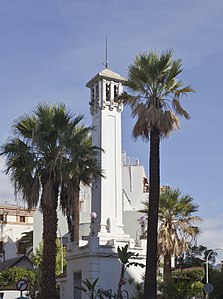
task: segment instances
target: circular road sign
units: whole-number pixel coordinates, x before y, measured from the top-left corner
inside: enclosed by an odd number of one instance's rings
[[[204,291],[209,294],[210,293],[212,292],[214,288],[213,285],[214,284],[208,283],[207,282],[204,286]]]
[[[28,285],[27,281],[23,279],[22,279],[18,281],[17,280],[16,286],[19,291],[25,291],[27,289]]]

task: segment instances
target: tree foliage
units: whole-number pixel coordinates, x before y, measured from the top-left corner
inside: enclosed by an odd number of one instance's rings
[[[214,270],[210,270],[209,273],[210,277],[210,281],[213,285],[214,287],[213,292],[208,296],[212,299],[217,298],[223,298],[223,290],[222,285],[223,277],[223,273],[222,269],[221,271]]]
[[[7,269],[0,272],[0,284],[1,288],[11,288],[15,289],[16,287],[16,282],[21,279],[23,279],[27,280],[28,284],[31,285],[32,285],[35,280],[35,274],[32,269],[31,271],[23,268],[14,267]]]
[[[172,271],[172,277],[176,279],[184,279],[192,281],[202,281],[205,275],[205,272],[204,267],[190,267],[192,268],[177,269]]]
[[[182,254],[177,256],[176,261],[176,268],[187,268],[194,267],[205,266],[206,260],[207,255],[210,253],[209,258],[209,263],[214,264],[216,260],[217,252],[211,249],[207,249],[207,247],[202,245],[193,245],[195,246],[189,245],[189,247],[186,253],[182,253]]]
[[[203,284],[200,282],[194,281],[196,282],[185,280],[174,280],[172,279],[165,283],[161,283],[159,286],[160,291],[162,292],[161,298],[164,299],[183,299],[190,298],[195,296],[199,296],[203,297]]]
[[[157,237],[158,215],[160,184],[160,138],[168,136],[175,129],[179,128],[179,121],[177,115],[189,119],[189,115],[180,103],[180,97],[194,91],[190,86],[185,86],[183,82],[177,78],[182,73],[182,63],[181,59],[173,59],[173,50],[168,50],[160,53],[152,51],[136,55],[135,59],[128,69],[128,79],[126,83],[128,89],[128,93],[124,93],[119,99],[123,101],[125,105],[129,105],[132,111],[132,116],[137,119],[133,129],[133,135],[137,140],[138,136],[150,141],[149,183],[149,200],[148,221],[147,248],[145,283],[144,298],[156,299],[157,295],[157,280],[156,276],[157,258]]]
[[[65,214],[75,216],[74,226],[77,228],[72,230],[79,236],[79,184],[83,177],[80,173],[85,175],[86,182],[90,182],[93,176],[101,175],[101,169],[98,163],[98,153],[99,149],[91,145],[89,134],[91,133],[92,128],[86,127],[82,124],[83,116],[74,117],[66,108],[64,104],[53,105],[43,104],[38,104],[31,115],[23,115],[16,120],[13,125],[13,136],[1,148],[0,154],[6,158],[6,173],[10,175],[11,182],[13,183],[16,193],[20,195],[27,203],[29,208],[35,207],[39,204],[43,214],[43,259],[44,267],[42,271],[43,278],[42,283],[42,297],[46,299],[55,299],[56,295],[56,277],[55,270],[56,260],[57,214],[58,202],[59,196],[62,209]]]
[[[193,198],[188,195],[182,195],[179,189],[172,189],[168,187],[162,190],[160,195],[160,199],[158,217],[159,221],[158,234],[158,259],[164,258],[164,280],[166,281],[170,279],[171,273],[171,256],[179,256],[180,254],[184,254],[189,251],[189,249],[196,239],[199,233],[199,229],[196,223],[203,221],[199,216],[192,215],[198,211],[198,206],[193,203]],[[148,214],[148,209],[149,205],[148,201],[143,203],[145,208],[140,211]]]
[[[57,275],[61,274],[62,271],[61,266],[63,263],[63,272],[65,268],[66,270],[66,263],[67,265],[66,256],[66,252],[67,254],[66,248],[67,247],[63,246],[63,253],[62,250],[61,243],[59,239],[57,237],[56,242],[56,253],[57,251],[56,258],[56,266],[55,270],[56,274]],[[41,271],[43,268],[43,243],[42,241],[39,245],[39,248],[36,248],[35,251],[32,256],[32,260],[35,268],[37,268]],[[63,261],[61,264],[61,260],[63,257]]]
[[[28,289],[23,293],[25,294],[27,293],[31,299],[41,299],[40,294],[40,290],[41,286],[39,270],[38,269],[28,270],[23,268],[13,267],[0,272],[0,283],[1,289],[11,289],[15,290],[17,281],[24,279],[27,281],[28,285]]]

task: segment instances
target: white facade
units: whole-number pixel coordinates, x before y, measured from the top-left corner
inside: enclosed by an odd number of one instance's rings
[[[0,207],[0,261],[2,261],[23,255],[25,253],[22,245],[20,242],[21,236],[22,238],[22,233],[26,232],[33,231],[33,215],[35,210],[33,209],[29,211],[27,209],[20,207],[16,205],[6,204],[2,204]]]
[[[144,167],[140,164],[138,159],[131,159],[128,157],[126,157],[126,153],[122,153],[122,170],[123,192],[123,211],[137,211],[142,209],[142,202],[148,200],[149,185],[148,184],[147,178]]]
[[[123,153],[122,158],[122,169],[123,191],[123,221],[124,225],[125,233],[129,234],[131,238],[134,238],[138,243],[141,233],[142,235],[142,227],[139,220],[144,215],[138,211],[144,208],[142,202],[148,201],[149,195],[149,187],[146,174],[143,166],[139,164],[139,159],[131,159],[127,157],[125,153]]]

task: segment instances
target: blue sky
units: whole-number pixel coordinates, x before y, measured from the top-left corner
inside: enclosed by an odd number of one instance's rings
[[[189,193],[200,207],[198,214],[206,220],[202,226],[203,233],[199,241],[210,248],[223,247],[222,176],[223,163],[222,118],[223,103],[221,97],[223,57],[223,21],[222,17],[223,5],[222,0],[195,0],[181,1],[153,0],[149,1],[117,0],[39,0],[35,1],[25,0],[1,0],[0,12],[0,143],[3,143],[10,134],[10,127],[13,120],[23,113],[29,113],[39,101],[46,101],[50,103],[63,102],[76,114],[84,114],[86,124],[91,124],[91,119],[88,106],[89,91],[85,86],[86,82],[104,67],[101,62],[105,62],[105,38],[108,37],[108,52],[109,68],[123,76],[127,76],[127,69],[136,54],[151,49],[160,50],[174,48],[175,58],[182,58],[184,70],[181,77],[186,84],[190,84],[196,89],[196,93],[183,99],[182,103],[191,116],[191,121],[181,121],[181,130],[173,133],[170,138],[162,141],[161,148],[161,182],[181,189],[184,194]],[[128,110],[123,111],[123,150],[127,151],[128,156],[139,158],[140,162],[147,168],[148,144],[134,141],[131,136],[131,129],[134,123]],[[0,173],[0,198],[2,202],[13,200],[13,191],[6,176]],[[0,169],[4,168],[2,159],[0,161]],[[223,252],[218,254],[223,257]]]

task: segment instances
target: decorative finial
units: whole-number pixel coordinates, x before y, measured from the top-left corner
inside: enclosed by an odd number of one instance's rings
[[[91,223],[90,228],[91,232],[90,230],[91,236],[96,236],[95,223],[97,217],[97,213],[95,212],[91,212],[90,216],[91,218]]]

